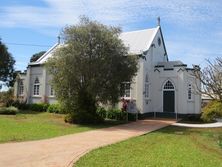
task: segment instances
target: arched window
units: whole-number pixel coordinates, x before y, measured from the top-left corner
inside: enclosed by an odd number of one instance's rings
[[[19,88],[18,92],[21,97],[24,93],[24,85],[23,80],[21,80],[19,81],[19,85],[18,90]]]
[[[164,90],[174,90],[174,86],[173,85],[171,81],[170,83],[169,79],[165,84],[164,86]]]
[[[36,78],[34,82],[34,90],[33,95],[39,95],[40,83],[38,78]]]
[[[149,98],[149,79],[148,74],[146,74],[145,81],[145,90],[144,95],[145,93],[145,98]]]
[[[192,100],[192,86],[190,82],[188,85],[188,93],[187,91],[188,95],[188,100]]]

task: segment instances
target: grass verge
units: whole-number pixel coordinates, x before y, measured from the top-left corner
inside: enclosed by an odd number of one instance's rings
[[[64,122],[64,115],[60,114],[56,114],[44,112],[38,113],[40,112],[23,111],[15,115],[0,115],[0,143],[8,142],[12,142],[43,139],[59,136],[76,133],[95,129],[107,127],[121,123],[123,122],[117,121],[107,121],[103,124],[99,125],[81,125],[69,124]]]
[[[222,140],[222,128],[206,129],[196,129],[171,126],[159,130],[142,136],[133,138],[119,143],[97,149],[87,154],[81,158],[75,165],[75,166],[79,167],[88,166],[94,167],[101,166],[111,167],[116,166],[126,167],[130,166],[139,167],[154,167],[152,166],[159,167],[166,166],[175,167],[179,166],[183,167],[211,167],[213,166],[222,167]]]

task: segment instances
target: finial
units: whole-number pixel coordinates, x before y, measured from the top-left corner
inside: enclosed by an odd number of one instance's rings
[[[157,26],[160,26],[160,17],[157,17]]]
[[[59,45],[61,41],[61,37],[60,36],[56,37],[58,38],[58,43]]]

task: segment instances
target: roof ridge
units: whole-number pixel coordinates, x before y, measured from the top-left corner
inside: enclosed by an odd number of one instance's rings
[[[53,50],[55,50],[53,49],[59,45],[59,43],[57,43],[55,44],[44,54],[38,59],[37,59],[36,63],[40,61]]]
[[[158,26],[154,28],[149,28],[140,30],[136,30],[132,31],[122,32],[121,34],[131,33],[143,31],[150,30],[155,30],[159,28],[159,26]]]

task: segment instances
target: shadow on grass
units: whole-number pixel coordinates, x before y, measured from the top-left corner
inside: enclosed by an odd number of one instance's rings
[[[108,120],[103,120],[105,121],[99,124],[72,124],[80,127],[94,128],[92,129],[104,128],[108,128],[113,126],[122,125],[120,124],[124,124],[128,123],[124,120],[125,121],[114,120],[106,119]],[[70,125],[72,125],[71,123]]]
[[[181,127],[176,126],[170,125],[172,126],[168,126],[157,131],[159,133],[176,134],[181,135],[198,134],[202,135],[207,134],[222,134],[222,128],[197,128]]]
[[[221,154],[222,156],[222,128],[193,128],[183,127],[173,126],[174,125],[170,126],[160,129],[157,131],[151,132],[155,134],[156,133],[170,135],[177,135],[181,137],[184,137],[192,139],[190,141],[200,148],[205,151],[214,153],[220,157],[222,159]],[[214,145],[218,145],[218,148],[210,146],[213,144],[208,144],[211,140],[211,143],[215,143]]]
[[[40,112],[29,110],[19,110],[19,114],[33,114],[31,115],[36,114],[41,114],[45,112]]]

